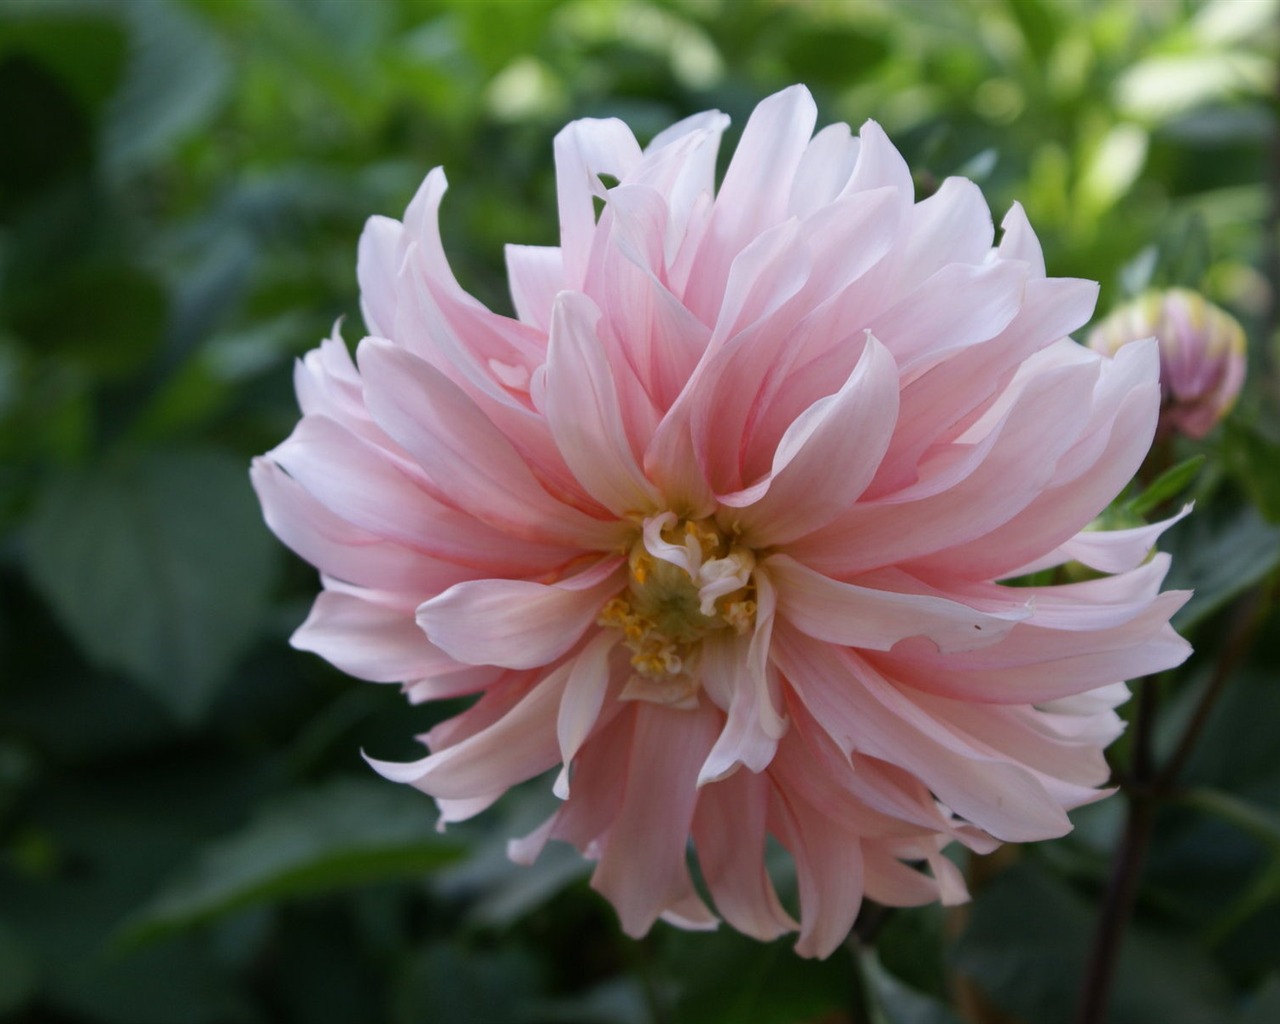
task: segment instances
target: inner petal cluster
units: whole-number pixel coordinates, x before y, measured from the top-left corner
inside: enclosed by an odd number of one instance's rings
[[[598,620],[600,625],[621,630],[623,645],[630,650],[634,672],[622,694],[623,699],[645,700],[676,707],[697,707],[698,676],[697,669],[700,641],[710,632],[728,629],[741,636],[754,626],[756,610],[755,591],[752,576],[756,560],[753,552],[722,532],[712,519],[682,519],[671,511],[647,518],[628,555],[629,575],[627,590],[605,603]]]

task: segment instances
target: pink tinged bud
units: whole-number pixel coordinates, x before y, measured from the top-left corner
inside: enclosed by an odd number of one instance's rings
[[[1228,313],[1204,299],[1201,294],[1184,288],[1151,292],[1115,310],[1092,331],[1087,343],[1095,350],[1111,355],[1128,342],[1153,336],[1158,339],[1160,358],[1161,402],[1159,433],[1164,436],[1174,431],[1193,438],[1203,438],[1231,409],[1241,389],[1245,374],[1245,334],[1240,324]]]

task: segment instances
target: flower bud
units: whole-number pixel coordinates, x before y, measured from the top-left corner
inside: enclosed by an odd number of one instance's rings
[[[1129,341],[1155,336],[1159,344],[1162,399],[1158,434],[1162,437],[1174,432],[1201,439],[1231,409],[1243,383],[1245,372],[1245,336],[1242,327],[1231,315],[1188,288],[1149,292],[1112,312],[1088,337],[1088,346],[1109,356]]]

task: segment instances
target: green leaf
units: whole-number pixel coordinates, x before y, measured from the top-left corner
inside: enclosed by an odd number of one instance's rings
[[[34,960],[27,946],[13,930],[0,920],[0,1015],[14,1012],[27,1002],[36,989],[36,969]]]
[[[1170,589],[1194,589],[1193,597],[1174,617],[1173,623],[1179,631],[1185,632],[1270,574],[1280,563],[1280,527],[1267,523],[1252,506],[1212,509],[1202,508],[1169,531],[1162,546],[1173,554],[1172,567],[1165,586]]]
[[[231,974],[217,962],[205,944],[188,939],[133,951],[123,956],[94,956],[71,966],[71,977],[57,984],[50,1001],[70,1011],[73,1019],[104,1024],[256,1024],[260,1021]]]
[[[1280,854],[1280,815],[1269,809],[1223,791],[1207,787],[1198,787],[1183,794],[1180,798],[1181,802],[1216,816],[1232,824],[1253,836],[1271,848],[1275,853]]]
[[[168,3],[130,4],[119,7],[129,29],[129,56],[124,81],[110,102],[103,130],[103,160],[109,174],[118,180],[168,152],[177,141],[206,122],[216,111],[231,80],[230,68],[219,45],[198,19],[191,16],[179,5]]]
[[[794,935],[765,944],[723,928],[714,933],[670,933],[663,935],[663,961],[680,990],[671,1018],[674,1024],[790,1024],[797,1021],[822,1019],[848,1004],[850,980],[849,951],[840,948],[826,961],[803,960],[793,953]]]
[[[1080,984],[1097,912],[1058,879],[1029,864],[1020,864],[1000,875],[976,896],[969,926],[953,950],[953,966],[973,978],[999,1007],[1035,1024],[1068,1024],[1078,1006]],[[1212,961],[1188,942],[1136,926],[1128,932],[1121,954],[1109,1024],[1219,1024],[1226,1014],[1226,983]]]
[[[478,953],[453,944],[439,943],[429,947],[416,957],[397,992],[392,1019],[396,1024],[418,1024],[425,1021],[439,1021],[454,1024],[489,1024],[500,1021],[515,1024],[534,1020],[532,1003],[541,988],[538,962],[522,951],[510,949],[489,953]]]
[[[31,577],[83,651],[96,663],[130,674],[184,720],[196,720],[208,706],[224,676],[261,627],[277,560],[277,549],[262,522],[250,489],[245,465],[233,457],[207,449],[170,452],[108,463],[90,470],[65,472],[52,478],[37,501],[27,530],[27,564]]]
[[[1280,974],[1272,974],[1245,1008],[1233,1020],[1232,1024],[1271,1024],[1280,1019]]]
[[[214,844],[164,887],[127,925],[120,939],[125,944],[140,942],[217,919],[242,909],[388,879],[413,878],[454,860],[461,851],[434,832],[432,806],[418,793],[375,781],[343,780],[268,804],[244,829]]]
[[[1142,517],[1182,493],[1195,477],[1206,460],[1205,454],[1197,454],[1165,471],[1140,494],[1128,501],[1124,506],[1123,512],[1136,516]]]
[[[1228,419],[1225,424],[1225,455],[1228,468],[1265,518],[1272,523],[1280,523],[1280,473],[1277,468],[1280,464],[1280,445],[1262,434],[1256,428]]]
[[[873,953],[866,953],[863,958],[864,971],[876,1001],[888,1024],[961,1024],[960,1019],[941,1002],[909,987],[884,968]]]

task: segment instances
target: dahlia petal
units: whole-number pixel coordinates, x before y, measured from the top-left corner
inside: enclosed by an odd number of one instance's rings
[[[802,242],[799,222],[790,218],[762,233],[748,244],[734,259],[730,267],[721,304],[708,348],[713,350],[727,339],[775,313],[805,285],[811,270],[807,248]]]
[[[1052,473],[1057,458],[1074,440],[1070,427],[1079,409],[1089,401],[1095,378],[1090,366],[1054,368],[1034,377],[988,435],[976,444],[948,446],[918,484],[891,497],[854,507],[823,528],[793,543],[788,552],[810,567],[833,576],[846,576],[886,565],[912,560],[987,534],[1033,501]]]
[[[760,712],[762,682],[757,681],[749,661],[747,643],[740,640],[714,641],[709,637],[704,643],[699,667],[702,684],[711,698],[728,712],[727,721],[698,773],[698,786],[724,779],[742,766],[755,773],[763,771],[772,759],[777,748],[779,738],[765,729]]]
[[[1001,224],[1003,233],[998,249],[999,253],[1003,258],[1021,261],[1029,264],[1037,276],[1046,273],[1042,247],[1030,224],[1020,203],[1014,201]]]
[[[376,682],[399,682],[423,677],[458,667],[454,661],[428,642],[421,630],[401,612],[349,594],[328,590],[318,596],[307,619],[292,636],[291,643],[297,649],[316,653],[349,674]]]
[[[498,665],[511,668],[531,668],[547,664],[568,651],[594,622],[605,600],[622,586],[621,559],[606,559],[580,574],[549,585],[523,580],[486,579],[460,583],[420,605],[416,619],[431,641],[461,663]]]
[[[705,324],[717,321],[732,260],[751,240],[785,219],[790,185],[809,142],[817,115],[816,106],[807,89],[795,85],[761,102],[751,115],[718,192],[710,224],[700,246],[691,279],[683,297],[686,304]]]
[[[681,711],[640,702],[634,711],[634,732],[624,794],[618,812],[604,840],[599,863],[590,885],[607,897],[617,910],[624,932],[636,938],[646,933],[660,914],[694,895],[686,861],[686,846],[697,797],[696,774],[714,740],[715,717],[709,710]]]
[[[1094,282],[1066,279],[1034,279],[1027,281],[1022,308],[1004,331],[994,338],[961,351],[907,383],[902,391],[897,429],[880,471],[867,493],[867,500],[882,497],[914,482],[919,459],[929,446],[958,436],[990,407],[1011,372],[1048,343],[1063,337],[1090,321],[1099,288]]]
[[[813,806],[821,807],[832,822],[859,838],[881,840],[933,834],[954,835],[956,828],[927,788],[913,775],[896,766],[859,753],[843,750],[794,695],[788,706],[795,726],[780,743],[780,751],[768,772],[775,785]]]
[[[1124,530],[1104,531],[1083,530],[1043,557],[1011,571],[1008,575],[1012,577],[1035,572],[1074,560],[1101,572],[1119,573],[1133,569],[1147,558],[1159,537],[1169,528],[1191,512],[1193,505],[1188,502],[1176,515],[1154,524]]]
[[[1190,646],[1168,626],[1168,619],[1189,598],[1189,592],[1170,591],[1160,594],[1142,614],[1114,627],[1086,632],[1043,629],[1026,623],[1017,627],[998,645],[978,651],[962,652],[947,656],[943,673],[935,650],[914,640],[906,641],[891,654],[892,675],[915,688],[947,696],[992,703],[1033,704],[1056,700],[1093,688],[1162,671],[1179,665],[1190,655]]]
[[[1025,599],[1035,611],[1028,622],[1032,625],[1062,630],[1089,631],[1111,628],[1130,621],[1147,610],[1157,596],[1171,563],[1170,555],[1159,553],[1138,568],[1108,577],[1056,586],[1009,588],[1018,599]]]
[[[889,650],[900,641],[913,636],[925,637],[944,654],[994,644],[1019,622],[1033,615],[1029,607],[994,613],[980,611],[961,602],[925,595],[902,593],[841,582],[809,569],[785,554],[771,555],[763,564],[778,588],[779,613],[790,623],[814,639],[872,650]]]
[[[784,631],[777,646],[781,667],[823,727],[846,749],[855,749],[901,766],[919,777],[948,807],[991,834],[1008,842],[1058,837],[1070,830],[1070,821],[1038,780],[1027,769],[977,750],[884,680],[866,664],[846,649],[830,648]],[[833,677],[846,679],[837,692],[829,680]]]
[[[799,926],[784,909],[765,868],[766,820],[769,786],[768,777],[740,772],[700,791],[692,828],[700,868],[717,910],[735,929],[766,942]]]
[[[733,515],[752,544],[773,545],[786,543],[823,526],[855,501],[873,477],[890,439],[898,403],[897,370],[891,355],[874,337],[868,336],[863,356],[838,392],[817,401],[792,423],[779,442],[765,492],[757,498],[756,487],[738,495],[721,496],[721,504],[736,506],[742,499],[753,502]],[[797,493],[808,496],[804,502],[795,501]],[[838,474],[831,474],[832,466],[840,467]]]
[[[378,422],[413,458],[451,503],[512,535],[557,544],[605,548],[616,547],[619,532],[615,524],[595,520],[555,499],[542,488],[513,446],[466,394],[426,362],[385,340],[368,338],[362,342],[358,353],[368,407]]]
[[[910,169],[879,123],[869,119],[861,125],[859,133],[859,147],[857,163],[844,190],[846,194],[857,191],[866,191],[887,187],[893,188],[901,197],[904,204],[909,205],[914,194],[914,185]]]
[[[608,658],[618,642],[612,634],[602,633],[590,641],[581,653],[573,661],[558,715],[556,729],[563,767],[553,787],[555,793],[561,800],[569,797],[569,768],[575,756],[595,724],[603,704],[610,680]]]
[[[688,894],[661,914],[660,918],[664,921],[686,930],[709,931],[717,929],[720,921],[708,908],[691,885]]]
[[[343,520],[310,495],[278,465],[261,456],[253,461],[250,475],[269,527],[289,548],[325,574],[355,585],[380,590],[394,590],[419,593],[444,589],[474,574],[464,567],[427,556],[402,545],[388,542]]]
[[[554,722],[569,671],[567,666],[561,666],[536,685],[505,715],[489,727],[451,746],[410,763],[388,762],[364,757],[373,768],[391,781],[407,783],[434,797],[455,800],[490,800],[512,786],[544,771],[556,762],[557,753],[554,735]]]
[[[852,137],[849,125],[837,123],[825,127],[814,135],[807,146],[796,170],[792,187],[788,213],[803,219],[819,211],[836,200],[847,184],[856,165],[859,153],[859,142]]]
[[[618,119],[584,119],[568,125],[556,135],[554,147],[561,232],[560,247],[564,263],[565,287],[578,287],[585,278],[587,256],[596,222],[594,200],[605,195],[605,187],[598,176],[604,173],[620,180],[624,179],[641,158],[640,148],[629,128]]]
[[[801,913],[800,935],[794,950],[801,956],[823,958],[829,955],[845,940],[857,916],[863,893],[861,844],[833,824],[818,810],[775,791],[770,815],[772,827],[791,854],[796,867]]]
[[[1067,453],[1046,488],[1024,507],[985,536],[952,550],[943,551],[929,558],[930,567],[971,576],[976,570],[989,577],[999,577],[1032,560],[1036,553],[1051,549],[1069,540],[1098,515],[1138,469],[1154,434],[1159,404],[1159,384],[1140,367],[1144,358],[1154,364],[1155,342],[1148,347],[1132,344],[1122,350],[1099,385],[1100,398],[1093,404],[1100,428],[1086,433],[1076,447],[1086,454]],[[1129,353],[1128,367],[1121,358]]]
[[[1011,322],[1019,309],[1030,268],[1018,262],[1003,261],[984,265],[951,264],[942,268],[901,301],[868,323],[868,329],[889,348],[907,380],[949,351],[961,349],[997,335]],[[936,327],[940,321],[947,323],[947,331],[939,333]]]
[[[411,279],[415,271],[421,275],[421,280],[458,303],[476,309],[484,309],[479,302],[460,287],[445,255],[439,229],[438,215],[440,206],[448,187],[446,175],[442,167],[435,167],[429,172],[406,209],[404,220],[406,232],[403,262],[400,269],[400,281]],[[404,337],[397,327],[397,337]]]
[[[906,907],[918,906],[937,901],[940,897],[939,885],[936,880],[901,862],[891,852],[875,842],[863,842],[862,847],[864,888],[867,897],[886,906]]]
[[[518,318],[544,332],[549,331],[554,298],[564,287],[565,279],[563,258],[559,247],[507,244],[504,249],[506,265],[512,300]]]
[[[335,422],[322,417],[304,417],[288,440],[267,455],[316,501],[356,529],[426,555],[477,568],[493,567],[515,572],[543,573],[572,557],[573,553],[542,543],[532,543],[506,535],[438,503],[385,452],[357,438]]]
[[[600,314],[587,297],[563,292],[556,300],[547,354],[545,417],[564,460],[588,494],[619,516],[660,506],[657,493],[640,468],[623,423],[614,382],[594,328]]]
[[[398,299],[395,286],[404,252],[404,225],[392,219],[380,215],[368,218],[358,244],[357,275],[360,286],[360,308],[368,334],[385,335],[395,327]]]

